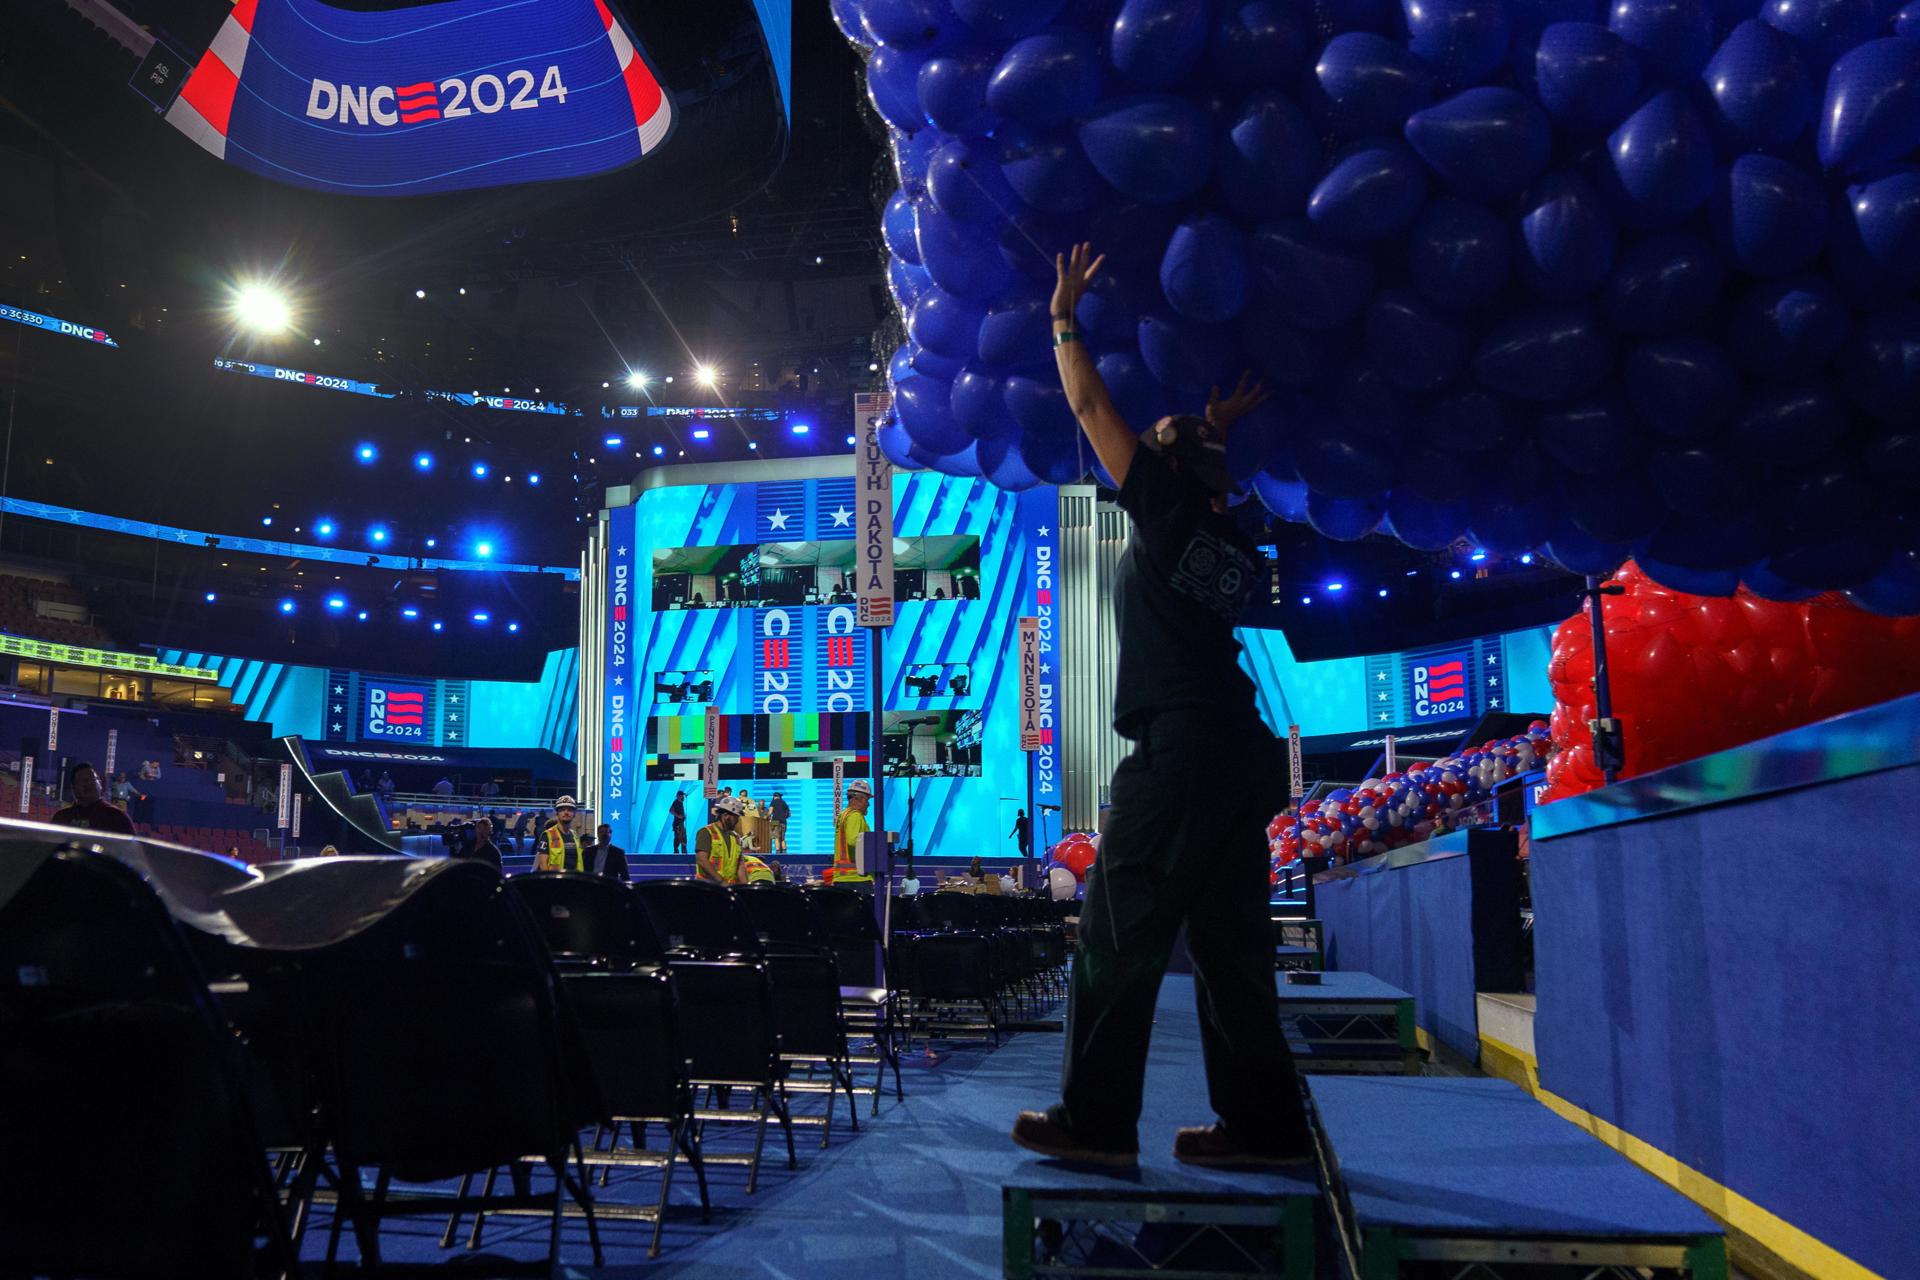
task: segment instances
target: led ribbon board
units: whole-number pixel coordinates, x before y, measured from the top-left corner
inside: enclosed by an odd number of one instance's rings
[[[0,635],[0,655],[112,671],[215,681],[220,673],[211,669],[164,662],[150,656],[61,644],[8,635]]]
[[[0,318],[27,326],[66,336],[70,336],[116,348],[118,344],[103,330],[60,319],[15,306],[0,304]]]
[[[631,35],[601,0],[464,0],[377,12],[345,10],[312,0],[238,0],[166,115],[168,121],[213,155],[270,179],[341,194],[369,196],[417,195],[588,176],[630,165],[665,142],[674,120],[672,105]]]
[[[219,370],[299,385],[339,391],[377,398],[393,399],[397,393],[380,389],[377,385],[339,376],[303,371],[264,364],[215,357],[213,364]]]
[[[488,408],[498,410],[564,416],[581,416],[579,411],[559,402],[552,402],[502,395],[427,390],[424,394],[427,398],[444,401],[466,407]]]

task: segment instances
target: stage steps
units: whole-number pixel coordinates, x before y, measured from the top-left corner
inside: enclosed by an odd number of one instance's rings
[[[1354,1280],[1469,1275],[1477,1278],[1633,1275],[1653,1279],[1724,1280],[1728,1273],[1724,1237],[1719,1227],[1697,1206],[1505,1080],[1455,1077],[1375,1078],[1321,1076],[1310,1082],[1336,1246]]]
[[[1414,996],[1369,974],[1344,970],[1301,975],[1318,981],[1297,982],[1284,973],[1278,987],[1282,1024],[1299,1070],[1306,1073],[1418,1074],[1422,1059],[1416,1038]]]

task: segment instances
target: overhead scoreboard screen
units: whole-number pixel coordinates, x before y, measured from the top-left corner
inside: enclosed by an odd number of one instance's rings
[[[351,196],[417,195],[593,175],[631,164],[664,143],[675,122],[672,102],[627,26],[600,0],[462,0],[379,10],[337,7],[316,0],[238,0],[167,112],[167,120],[215,156],[271,179]]]
[[[888,827],[902,830],[911,793],[918,855],[942,858],[1009,858],[1014,813],[1025,805],[1029,756],[1019,750],[1014,628],[1019,615],[1033,611],[1055,512],[1052,491],[1014,496],[979,480],[915,473],[895,477],[897,623],[884,634],[881,666],[884,756],[871,759],[872,658],[868,633],[856,627],[853,588],[853,477],[672,487],[644,491],[633,506],[610,513],[606,745],[601,811],[627,849],[640,856],[672,854],[670,805],[683,792],[690,828],[706,820],[700,775],[709,706],[719,710],[719,782],[767,804],[778,794],[789,806],[788,860],[805,864],[830,860],[835,763],[847,778],[880,778]]]

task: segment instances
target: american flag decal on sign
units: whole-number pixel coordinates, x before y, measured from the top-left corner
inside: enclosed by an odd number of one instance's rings
[[[832,636],[827,639],[827,659],[829,667],[849,667],[855,665],[857,658],[854,638],[850,636]]]
[[[396,725],[423,725],[425,715],[425,698],[423,693],[394,690],[387,694],[387,720]]]

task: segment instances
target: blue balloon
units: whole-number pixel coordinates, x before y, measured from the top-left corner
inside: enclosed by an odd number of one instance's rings
[[[915,372],[942,382],[949,382],[961,372],[964,366],[964,359],[944,355],[913,345],[909,350],[908,367]]]
[[[1573,172],[1559,172],[1548,175],[1521,203],[1519,247],[1522,279],[1535,294],[1553,301],[1571,301],[1594,293],[1612,267],[1617,238],[1615,225],[1598,194],[1585,180]]]
[[[1812,66],[1821,71],[1841,53],[1872,37],[1876,24],[1873,0],[1766,0],[1761,9],[1761,17],[1767,24],[1796,40],[1805,51]]]
[[[1629,545],[1600,541],[1567,521],[1556,526],[1550,534],[1544,550],[1548,558],[1573,573],[1604,577],[1613,573],[1629,556],[1631,549]]]
[[[1909,3],[1898,10],[1892,21],[1893,34],[1909,38],[1920,38],[1920,0],[1915,3]]]
[[[1728,432],[1728,443],[1753,464],[1772,469],[1794,469],[1827,456],[1846,434],[1848,422],[1845,404],[1837,393],[1820,384],[1806,383],[1757,390],[1749,396]]]
[[[1611,129],[1627,116],[1639,97],[1642,81],[1638,52],[1621,37],[1597,22],[1569,21],[1548,25],[1540,34],[1534,53],[1534,80],[1539,101],[1557,124],[1575,134],[1599,134]]]
[[[1017,432],[1018,428],[1005,404],[1003,380],[987,372],[968,365],[953,381],[950,397],[950,408],[956,422],[971,436],[978,440],[997,439]]]
[[[1920,145],[1920,41],[1896,36],[1869,41],[1846,52],[1833,64],[1827,80],[1824,103],[1817,130],[1818,155],[1824,167],[1852,176],[1900,159]]]
[[[1631,405],[1641,421],[1666,436],[1683,440],[1700,440],[1712,436],[1727,421],[1737,404],[1740,387],[1738,374],[1720,347],[1698,337],[1673,337],[1644,342],[1629,353],[1624,365],[1624,380]]]
[[[972,439],[954,419],[951,410],[951,388],[949,383],[924,375],[917,375],[893,382],[893,405],[901,425],[916,446],[937,457],[960,452]]]
[[[1920,431],[1913,430],[1911,421],[1902,424],[1905,430],[1879,432],[1863,446],[1864,466],[1891,489],[1920,493]]]
[[[1249,253],[1245,236],[1225,218],[1212,214],[1191,216],[1175,228],[1160,266],[1159,279],[1168,304],[1183,317],[1201,323],[1220,323],[1235,317],[1246,304],[1251,274]]]
[[[1416,221],[1408,240],[1408,275],[1414,287],[1426,300],[1445,308],[1470,309],[1490,300],[1505,286],[1510,272],[1511,257],[1509,233],[1496,214],[1483,206],[1444,198],[1432,201]]]
[[[1641,432],[1624,404],[1612,397],[1599,397],[1541,415],[1535,424],[1535,441],[1539,450],[1577,476],[1607,477],[1630,469],[1638,459]]]
[[[1040,128],[1061,124],[1090,108],[1099,100],[1104,75],[1100,47],[1090,36],[1075,30],[1055,29],[1018,41],[1002,56],[987,86],[987,105],[1002,118],[1031,127]]]
[[[1304,387],[1324,377],[1334,355],[1334,345],[1326,335],[1302,328],[1286,319],[1274,307],[1254,306],[1242,311],[1239,326],[1241,343],[1252,363],[1270,383],[1288,387]]]
[[[893,50],[928,50],[939,47],[953,37],[948,27],[949,8],[942,0],[866,0],[861,7],[861,21],[872,42],[887,47],[875,53]]]
[[[1723,515],[1736,514],[1748,503],[1756,481],[1753,471],[1721,452],[1698,447],[1660,452],[1647,469],[1656,489],[1670,512]]]
[[[1699,596],[1724,597],[1733,595],[1739,584],[1739,570],[1691,569],[1650,558],[1643,551],[1635,555],[1636,564],[1653,581],[1671,590]]]
[[[910,135],[927,127],[917,97],[917,78],[923,59],[916,54],[892,47],[884,47],[876,50],[868,62],[866,70],[869,97],[875,109],[890,126]]]
[[[1741,570],[1742,585],[1749,591],[1767,600],[1782,603],[1794,603],[1804,601],[1819,594],[1818,590],[1790,582],[1774,573],[1767,561],[1761,560]]]
[[[1036,296],[1023,296],[995,304],[986,310],[975,330],[979,360],[988,369],[1013,370],[1047,363],[1052,344],[1047,299]]]
[[[1240,114],[1223,135],[1213,181],[1218,200],[1231,215],[1249,223],[1273,217],[1277,211],[1300,209],[1311,191],[1323,163],[1319,138],[1307,116],[1293,102],[1276,92],[1253,95],[1243,105]]]
[[[1592,392],[1607,375],[1613,362],[1613,342],[1594,310],[1587,305],[1525,308],[1497,321],[1474,355],[1474,376],[1484,385],[1521,400],[1547,402],[1576,400]]]
[[[1255,88],[1287,84],[1306,71],[1311,61],[1312,36],[1301,9],[1272,0],[1247,0],[1237,3],[1229,2],[1215,20],[1207,52],[1208,76],[1228,91],[1239,95]]]
[[[945,143],[934,152],[929,166],[927,184],[930,198],[935,208],[962,222],[996,221],[1007,217],[1020,207],[989,146],[963,139],[955,139]]]
[[[1322,535],[1337,541],[1356,541],[1374,532],[1379,526],[1385,514],[1384,505],[1378,501],[1347,499],[1332,497],[1317,491],[1309,490],[1306,511],[1308,523]]]
[[[1712,138],[1707,124],[1679,90],[1668,90],[1658,94],[1632,114],[1609,136],[1609,168],[1626,202],[1629,221],[1643,228],[1670,226],[1705,203],[1713,188],[1715,159]]]
[[[876,433],[877,441],[881,450],[893,465],[907,471],[925,470],[925,464],[914,455],[912,439],[898,424],[880,427]]]
[[[1343,364],[1327,382],[1324,397],[1342,420],[1342,429],[1346,437],[1370,449],[1377,459],[1410,430],[1415,420],[1410,396],[1380,367],[1367,359],[1354,359]]]
[[[1456,196],[1485,203],[1498,203],[1518,195],[1545,170],[1551,150],[1551,122],[1536,104],[1509,88],[1481,87],[1468,89],[1408,117],[1404,131],[1407,141]]]
[[[1353,138],[1382,133],[1398,133],[1408,117],[1431,101],[1434,88],[1431,72],[1402,45],[1378,35],[1361,31],[1334,36],[1321,50],[1315,71],[1330,128],[1337,137]]]
[[[1120,416],[1134,431],[1143,431],[1170,411],[1170,402],[1166,392],[1136,354],[1128,351],[1109,353],[1100,357],[1096,367]]]
[[[1295,523],[1305,522],[1307,515],[1308,489],[1304,482],[1277,478],[1261,472],[1253,477],[1252,483],[1254,491],[1262,503],[1275,517]]]
[[[955,453],[927,458],[929,468],[947,475],[975,478],[985,475],[977,457],[978,441],[970,441],[965,447]],[[915,446],[916,455],[924,455],[925,451]]]
[[[1727,337],[1733,356],[1750,376],[1763,379],[1791,379],[1810,376],[1822,369],[1841,347],[1850,326],[1851,315],[1838,289],[1824,278],[1811,276],[1759,283],[1734,306]]]
[[[888,268],[889,289],[894,301],[904,315],[909,313],[922,295],[929,289],[933,288],[932,281],[923,268],[901,261],[898,257],[889,259]]]
[[[1227,438],[1227,460],[1230,473],[1236,482],[1245,485],[1258,471],[1276,475],[1290,472],[1293,466],[1281,409],[1276,402],[1269,400],[1250,411],[1235,423]]]
[[[997,487],[1012,492],[1020,492],[1037,486],[1042,482],[1027,466],[1020,450],[1020,440],[1017,432],[1004,436],[981,440],[976,449],[976,460],[986,478]]]
[[[1847,188],[1839,214],[1851,231],[1850,244],[1888,294],[1905,294],[1920,283],[1920,169],[1908,165],[1879,174]]]
[[[1805,268],[1825,245],[1828,222],[1827,197],[1816,178],[1785,159],[1751,152],[1738,158],[1727,170],[1713,204],[1716,239],[1733,264],[1756,276],[1782,275]]]
[[[923,128],[917,132],[909,135],[898,130],[890,130],[889,145],[902,190],[917,204],[927,199],[927,176],[933,153],[945,139],[937,130]]]
[[[1368,309],[1365,330],[1366,349],[1375,366],[1400,387],[1412,391],[1430,391],[1446,385],[1463,371],[1472,347],[1472,329],[1456,315],[1430,306],[1408,292],[1392,292],[1380,294]]]
[[[984,310],[978,302],[958,298],[935,286],[926,291],[916,304],[908,320],[908,334],[917,345],[936,354],[963,360],[971,358],[977,347]]]
[[[1920,553],[1908,548],[1897,552],[1879,566],[1870,579],[1850,589],[1848,593],[1855,603],[1877,614],[1894,617],[1920,615]]]
[[[1079,143],[1093,167],[1113,188],[1134,199],[1156,204],[1172,204],[1196,194],[1205,184],[1213,166],[1216,143],[1205,111],[1184,99],[1165,94],[1144,94],[1108,100],[1087,114],[1078,128]]]
[[[836,27],[848,41],[863,49],[871,49],[873,45],[872,39],[863,26],[862,15],[865,0],[830,0],[830,14]]]
[[[1009,127],[1001,129],[996,137],[1002,174],[1015,193],[1029,206],[1044,213],[1071,214],[1088,208],[1101,192],[1097,174],[1068,129],[1044,130]]]
[[[1358,248],[1337,244],[1316,232],[1304,219],[1295,218],[1260,225],[1251,237],[1254,262],[1262,281],[1264,302],[1274,307],[1279,315],[1310,331],[1331,329],[1359,317],[1374,288],[1377,272],[1371,255]]]
[[[1737,26],[1720,45],[1703,73],[1719,122],[1743,144],[1756,147],[1781,147],[1802,135],[1816,108],[1815,88],[1801,52],[1791,39],[1760,20],[1750,19]]]
[[[1210,27],[1206,0],[1124,0],[1112,25],[1109,46],[1110,61],[1120,76],[1136,89],[1163,89],[1185,80],[1203,50]]]
[[[1482,388],[1466,387],[1437,397],[1426,406],[1420,417],[1419,437],[1444,448],[1465,455],[1486,453],[1508,446],[1525,433],[1525,427],[1507,400]]]
[[[1001,43],[1034,33],[1054,21],[1065,7],[1065,0],[949,0],[954,13],[980,36]]]
[[[1026,466],[1043,482],[1058,485],[1078,482],[1088,474],[1093,456],[1076,426],[1062,427],[1056,419],[1039,427],[1026,429],[1020,438],[1020,452]]]
[[[1689,511],[1671,514],[1648,538],[1640,554],[1684,570],[1738,574],[1767,552],[1771,531],[1767,523],[1751,512],[1728,514]]]
[[[1138,324],[1138,340],[1142,357],[1149,370],[1168,390],[1196,395],[1205,393],[1212,387],[1231,380],[1237,357],[1230,331],[1218,327],[1200,326],[1168,317],[1146,316]]]
[[[1436,442],[1400,450],[1396,457],[1392,487],[1396,491],[1403,489],[1434,501],[1461,502],[1475,484],[1474,467],[1480,460]]]
[[[896,190],[887,202],[882,215],[882,237],[890,253],[897,259],[917,267],[921,262],[914,224],[914,210],[910,200],[904,191]]]
[[[1083,294],[1076,310],[1076,329],[1101,346],[1128,345],[1136,342],[1140,316],[1157,305],[1158,299],[1122,276],[1110,274],[1097,277],[1087,292]]]
[[[1465,511],[1458,503],[1434,500],[1397,486],[1387,500],[1387,516],[1398,539],[1416,550],[1439,551],[1451,547],[1465,532]]]
[[[1570,484],[1565,489],[1559,500],[1572,527],[1601,543],[1632,544],[1647,536],[1668,513],[1642,470],[1635,469],[1609,479],[1603,484]]]
[[[1693,327],[1706,317],[1718,301],[1725,281],[1725,268],[1710,243],[1690,232],[1668,232],[1648,236],[1631,243],[1620,254],[1602,295],[1608,321],[1623,332],[1653,336],[1673,335]]]
[[[1442,84],[1461,85],[1477,83],[1505,61],[1511,37],[1508,12],[1504,0],[1403,0],[1410,50],[1434,68]]]
[[[1880,420],[1912,422],[1920,415],[1920,305],[1909,303],[1866,317],[1850,341],[1844,362],[1845,388],[1854,401]]]
[[[1058,378],[1043,378],[1017,374],[1008,377],[1003,384],[1006,405],[1014,420],[1025,433],[1077,433],[1078,428]]]
[[[937,286],[959,297],[977,300],[991,298],[1006,286],[1011,271],[992,240],[981,234],[975,224],[963,223],[928,206],[915,209],[916,238],[923,265]]]
[[[1469,536],[1474,542],[1499,555],[1509,556],[1531,551],[1545,543],[1553,527],[1552,514],[1541,501],[1503,495],[1477,505],[1469,514]]]
[[[986,86],[994,70],[994,61],[981,55],[955,53],[932,58],[922,65],[916,79],[917,98],[922,112],[929,123],[948,134],[959,135],[987,134],[997,121],[986,101]]]
[[[1306,213],[1318,231],[1335,239],[1364,241],[1379,240],[1397,235],[1410,227],[1425,198],[1427,181],[1418,157],[1405,144],[1390,141],[1358,146],[1334,164],[1309,197]]]
[[[1693,79],[1704,68],[1713,46],[1713,14],[1701,0],[1614,0],[1609,17],[1609,27],[1640,52],[1649,79],[1675,85]]]

